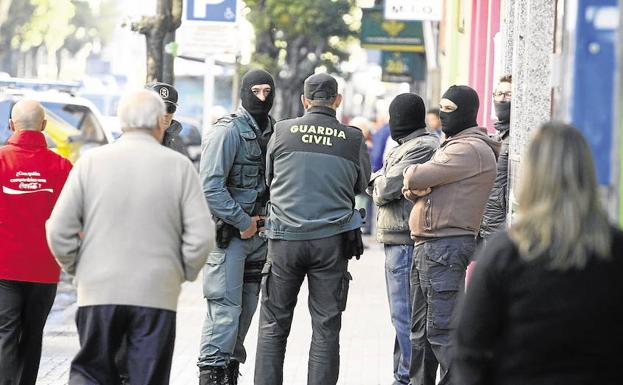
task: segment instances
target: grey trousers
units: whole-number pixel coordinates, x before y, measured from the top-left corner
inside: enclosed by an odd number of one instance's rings
[[[475,239],[472,235],[434,239],[415,246],[414,251],[413,265],[411,273],[412,307],[412,327],[411,332],[412,350],[411,385],[434,385],[438,363],[441,368],[440,385],[448,385],[453,383],[451,373],[450,335],[452,328],[452,316],[459,294],[463,292],[466,268],[473,255],[475,247]]]
[[[308,385],[331,385],[336,384],[339,372],[339,334],[341,327],[341,314],[345,309],[351,275],[347,271],[348,260],[342,256],[342,235],[337,235],[328,238],[304,241],[269,240],[268,250],[268,261],[263,273],[259,332],[255,371],[255,385],[279,385],[283,383],[283,365],[286,346],[298,293],[303,280],[307,276],[309,288],[309,310],[311,315],[313,331],[308,364]]]
[[[197,365],[200,369],[209,366],[226,366],[232,359],[243,364],[246,360],[246,353],[243,343],[257,307],[260,287],[259,279],[253,282],[245,282],[245,265],[260,263],[259,271],[266,258],[267,248],[267,241],[256,235],[249,239],[243,240],[236,238],[232,239],[227,249],[216,249],[209,255],[203,271],[203,290],[207,303],[207,312],[202,331],[199,360]]]

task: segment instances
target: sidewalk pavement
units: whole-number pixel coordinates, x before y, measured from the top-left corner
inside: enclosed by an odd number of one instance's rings
[[[341,359],[339,385],[388,385],[392,383],[392,356],[394,341],[394,333],[391,325],[384,281],[384,257],[382,246],[376,243],[370,236],[363,241],[369,246],[359,261],[351,260],[349,270],[353,276],[346,310],[343,315],[341,338]],[[68,283],[62,283],[46,327],[43,343],[43,352],[37,385],[67,385],[70,362],[79,346],[74,322],[75,306],[75,294]],[[198,371],[196,364],[205,309],[200,276],[197,281],[184,284],[179,301],[177,319],[177,334],[171,373],[171,384],[176,385],[198,384]],[[311,338],[311,323],[307,303],[307,286],[304,282],[300,292],[286,354],[284,369],[284,384],[295,385],[306,385],[308,352]],[[239,385],[252,385],[259,318],[255,316],[245,343],[248,355],[247,363],[241,366]]]

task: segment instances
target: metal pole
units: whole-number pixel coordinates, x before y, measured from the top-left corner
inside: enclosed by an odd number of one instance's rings
[[[231,110],[233,111],[237,109],[239,103],[240,73],[239,75],[240,67],[240,58],[241,60],[240,54],[237,54],[235,58],[234,71],[233,70],[232,84],[231,97],[232,103]]]
[[[214,55],[207,55],[205,59],[204,85],[203,110],[203,123],[202,125],[204,134],[208,130],[211,124],[210,119],[210,112],[213,106],[214,96],[214,72],[215,62]]]

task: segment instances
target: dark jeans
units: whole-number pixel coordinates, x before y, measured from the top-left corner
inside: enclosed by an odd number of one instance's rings
[[[342,236],[338,235],[322,239],[301,241],[268,240],[268,261],[263,272],[259,333],[255,371],[255,385],[279,385],[283,383],[283,365],[286,346],[298,293],[303,280],[307,276],[309,288],[309,308],[311,316],[313,332],[309,356],[307,385],[331,385],[336,384],[339,372],[339,334],[341,327],[341,315],[345,308],[349,284],[351,277],[347,270],[348,261],[342,256]]]
[[[176,315],[175,311],[135,306],[113,305],[79,307],[76,316],[76,321],[81,347],[71,364],[69,385],[120,385],[120,374],[115,358],[124,338],[127,340],[127,366],[129,381],[132,385],[148,385],[169,384],[169,378],[175,338]]]
[[[475,247],[475,238],[471,236],[462,236],[435,239],[415,246],[414,253],[413,267],[411,271],[412,307],[412,330],[411,335],[413,354],[411,373],[411,385],[435,385],[437,362],[441,367],[441,376],[439,384],[444,385],[452,384],[450,354],[450,338],[452,314],[459,294],[464,290],[465,273],[468,264],[473,255]]]
[[[38,372],[41,355],[43,329],[54,300],[58,284],[37,283],[7,280],[0,280],[0,385],[25,385],[35,384]]]

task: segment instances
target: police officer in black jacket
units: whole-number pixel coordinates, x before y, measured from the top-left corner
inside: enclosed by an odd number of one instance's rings
[[[178,92],[172,85],[161,82],[156,82],[146,85],[146,88],[157,92],[165,103],[166,111],[163,118],[165,121],[165,125],[167,128],[163,137],[162,145],[172,149],[188,157],[189,155],[183,142],[179,134],[181,133],[182,127],[180,123],[172,118],[177,108],[178,96]]]
[[[341,124],[336,118],[336,109],[341,102],[336,80],[327,74],[315,74],[305,81],[302,99],[306,112],[303,117],[278,122],[268,145],[266,173],[267,184],[270,188],[270,209],[267,221],[268,259],[263,271],[259,337],[256,358],[255,385],[278,385],[283,383],[283,365],[286,343],[300,286],[307,275],[309,286],[309,302],[313,331],[308,370],[308,385],[331,385],[337,383],[339,368],[339,333],[341,326],[341,315],[345,308],[351,274],[347,270],[348,258],[361,254],[360,229],[363,217],[354,208],[355,195],[364,192],[370,177],[370,162],[362,134],[359,129]]]

